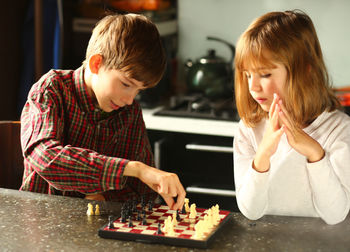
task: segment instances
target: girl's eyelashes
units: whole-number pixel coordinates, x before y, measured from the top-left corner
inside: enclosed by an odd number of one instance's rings
[[[272,75],[269,73],[267,74],[261,74],[260,76],[263,78],[268,78]]]
[[[122,81],[122,85],[126,87],[130,87],[131,86],[127,84],[123,82]]]

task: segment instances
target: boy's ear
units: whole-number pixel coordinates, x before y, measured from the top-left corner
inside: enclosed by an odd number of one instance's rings
[[[102,63],[102,56],[99,54],[94,54],[96,55],[92,55],[89,60],[89,67],[90,69],[93,74],[97,74],[100,67],[101,67]]]

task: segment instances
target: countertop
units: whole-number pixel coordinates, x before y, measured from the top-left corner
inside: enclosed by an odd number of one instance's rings
[[[233,137],[238,127],[238,122],[232,121],[217,120],[203,119],[192,118],[176,117],[153,115],[158,111],[163,108],[161,106],[152,109],[148,109],[142,108],[143,116],[145,123],[147,129],[165,131],[186,133],[195,134],[212,135],[216,136]]]
[[[218,235],[208,250],[169,246],[158,244],[148,244],[100,238],[97,232],[99,228],[108,222],[108,214],[119,215],[120,204],[113,202],[105,202],[100,204],[101,216],[87,216],[86,213],[88,200],[58,196],[51,196],[47,195],[0,188],[0,251],[146,251],[253,251],[350,251],[350,216],[343,223],[331,226],[326,224],[318,218],[305,218],[274,216],[266,216],[257,221],[250,221],[239,213],[234,213],[233,217]]]

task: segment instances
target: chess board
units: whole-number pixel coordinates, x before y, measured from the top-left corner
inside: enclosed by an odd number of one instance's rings
[[[194,238],[195,231],[194,227],[196,223],[204,218],[208,210],[206,209],[197,208],[197,213],[196,218],[189,218],[189,213],[185,214],[180,213],[180,220],[174,228],[175,234],[170,236],[163,232],[160,234],[157,233],[159,222],[163,228],[164,220],[173,215],[174,211],[163,205],[156,205],[150,210],[145,211],[147,224],[142,226],[142,221],[137,219],[136,213],[133,213],[132,220],[133,227],[129,227],[128,221],[124,223],[122,222],[121,217],[113,219],[113,227],[109,227],[109,223],[100,228],[98,232],[99,237],[123,240],[130,240],[139,242],[154,243],[158,243],[177,246],[182,246],[200,248],[207,248],[210,244],[218,232],[231,217],[232,219],[232,213],[228,211],[220,210],[219,215],[220,219],[218,224],[214,226],[206,232],[202,238]]]

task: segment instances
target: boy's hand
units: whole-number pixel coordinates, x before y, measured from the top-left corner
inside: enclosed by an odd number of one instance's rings
[[[85,199],[92,200],[101,201],[105,201],[105,199],[103,195],[101,194],[89,194],[91,195],[87,195],[86,194]]]
[[[181,211],[186,193],[178,177],[175,173],[171,173],[167,172],[151,167],[140,162],[134,161],[130,161],[125,168],[124,172],[124,176],[131,176],[139,178],[140,180],[162,196],[165,201],[170,208],[175,210],[179,209]],[[177,201],[175,203],[174,198],[177,197]]]

